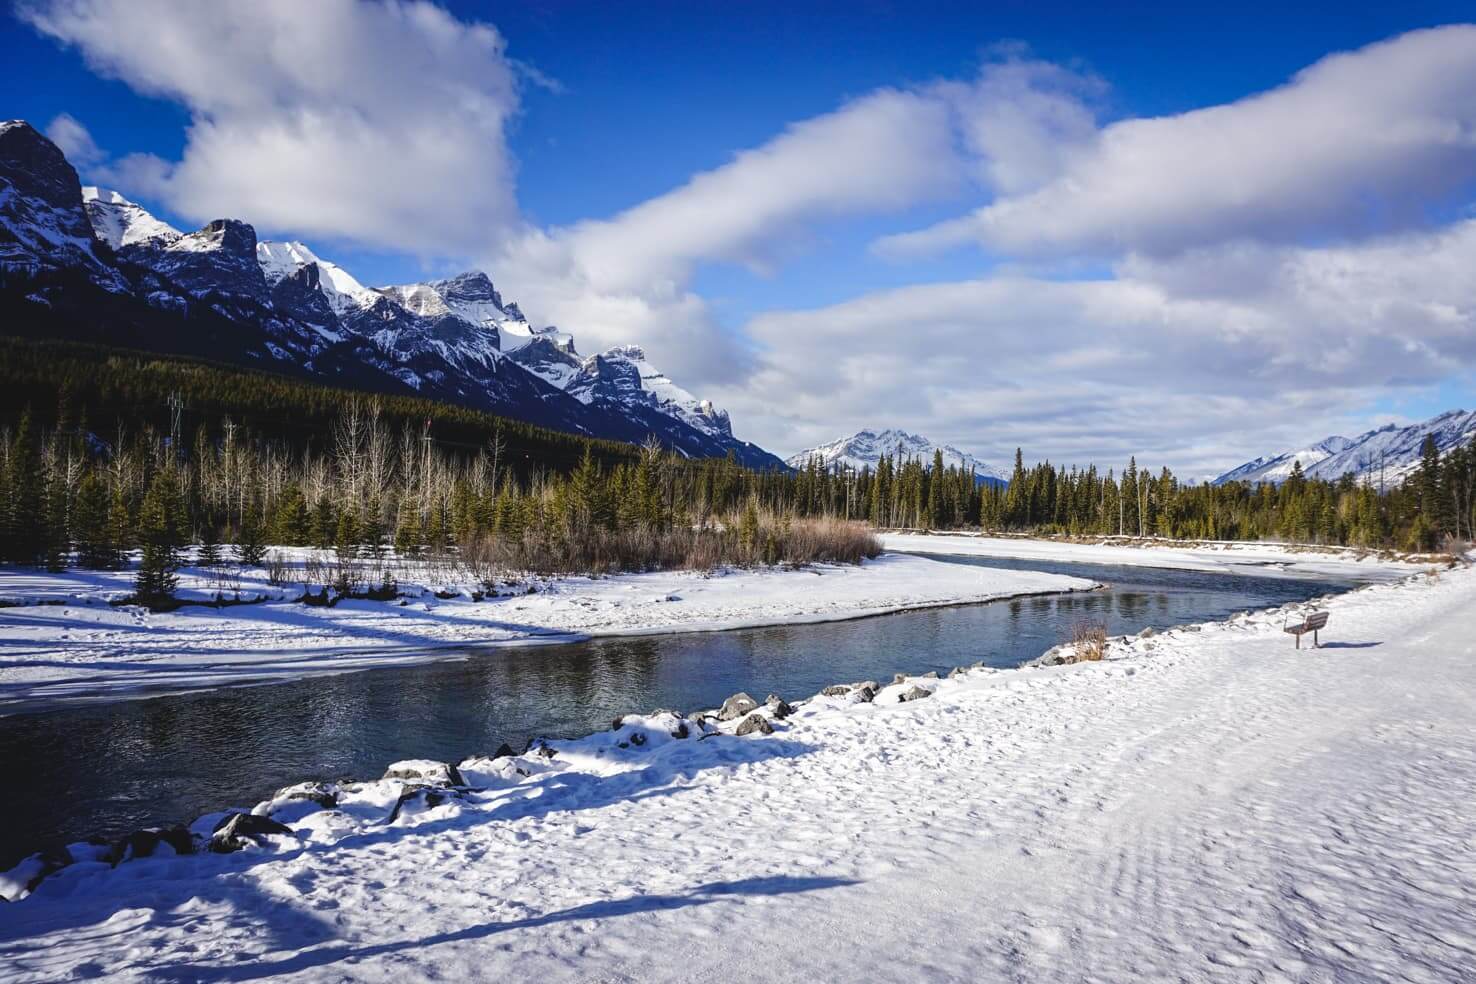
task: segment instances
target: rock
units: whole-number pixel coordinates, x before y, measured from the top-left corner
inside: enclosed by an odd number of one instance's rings
[[[406,760],[391,764],[382,778],[418,781],[433,785],[456,786],[466,785],[456,765],[428,760]]]
[[[774,734],[774,728],[767,718],[757,713],[750,713],[737,727],[735,734],[739,736],[745,736],[755,732],[763,734]]]
[[[821,692],[821,695],[829,697],[842,696],[849,694],[852,688],[847,685],[834,685],[825,687]]]
[[[771,711],[775,719],[782,720],[793,714],[793,707],[781,698],[771,693],[766,700],[766,705]]]
[[[617,715],[613,720],[611,731],[619,731],[624,725],[624,721],[625,715]]]
[[[726,699],[718,713],[718,719],[725,722],[735,720],[756,710],[759,706],[753,698],[746,693],[741,692]]]
[[[492,757],[494,759],[506,757],[512,757],[516,754],[508,743],[502,743],[498,748]]]
[[[335,791],[325,783],[311,782],[279,790],[274,799],[283,803],[305,801],[311,802],[325,809],[332,809],[337,807],[337,796]]]
[[[543,741],[540,741],[534,751],[537,756],[547,759],[553,759],[558,754],[556,750]]]
[[[217,853],[230,853],[241,850],[249,843],[260,845],[262,837],[270,835],[294,836],[290,828],[272,818],[246,813],[231,813],[216,825],[208,846],[210,851]]]
[[[864,688],[868,688],[874,693],[880,690],[881,686],[877,681],[867,680],[854,683],[850,685],[853,690],[859,690]]]
[[[1147,639],[1153,637],[1156,633],[1155,629],[1151,626],[1143,629],[1137,636],[1140,639]]]
[[[670,732],[671,736],[676,739],[686,739],[690,733],[688,726],[685,720],[679,720],[677,727],[674,731]]]
[[[854,691],[857,703],[870,703],[874,701],[876,694],[876,689],[870,684],[865,684]]]
[[[646,734],[639,732],[634,732],[630,738],[630,744],[639,747],[645,745],[647,741]]]
[[[422,806],[427,809],[436,807],[452,799],[459,799],[462,795],[453,790],[418,786],[403,790],[385,822],[393,823],[407,806]]]
[[[909,702],[927,698],[932,696],[932,691],[920,686],[914,685],[899,696],[899,702]]]
[[[920,675],[920,679],[928,679],[935,680],[939,679],[939,674],[935,671],[929,671]]]
[[[962,667],[956,667],[948,673],[948,679],[955,679],[964,676],[968,671]]]
[[[149,828],[133,832],[113,843],[103,860],[114,866],[123,861],[152,856],[161,843],[166,844],[177,854],[192,854],[195,850],[194,842],[188,830],[181,826],[166,828]]]
[[[894,685],[904,683],[908,678],[906,674],[898,673],[894,675],[892,683]]]
[[[73,863],[75,859],[66,848],[49,848],[26,858],[8,871],[0,873],[0,901],[18,901],[33,892],[45,878],[56,871]]]

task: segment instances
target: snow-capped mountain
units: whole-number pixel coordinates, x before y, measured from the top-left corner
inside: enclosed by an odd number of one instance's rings
[[[833,469],[839,467],[858,469],[869,467],[874,471],[883,456],[908,460],[918,460],[930,468],[936,452],[941,452],[945,466],[972,470],[979,479],[1002,482],[1007,481],[1007,476],[975,456],[949,445],[939,445],[922,436],[895,429],[877,431],[865,430],[820,446],[802,451],[786,459],[786,463],[795,468],[804,468],[814,459],[823,467]]]
[[[583,360],[568,332],[532,324],[515,303],[505,301],[486,275],[478,270],[426,283],[371,287],[300,242],[258,241],[252,225],[236,219],[218,219],[193,232],[179,231],[113,190],[81,186],[75,171],[56,146],[23,121],[0,124],[0,283],[6,303],[26,304],[25,333],[205,356],[389,392],[411,392],[590,436],[637,442],[651,435],[689,456],[735,456],[754,467],[781,467],[779,459],[732,436],[727,414],[681,389],[646,361],[642,350],[629,346]],[[78,281],[118,295],[106,303]],[[50,325],[38,321],[36,308],[49,308]]]
[[[1303,472],[1352,446],[1353,442],[1341,436],[1332,436],[1307,447],[1271,456],[1259,457],[1238,467],[1214,480],[1214,484],[1222,484],[1233,481],[1266,482],[1278,483],[1290,476],[1295,466],[1299,463]]]
[[[141,243],[157,242],[167,244],[178,240],[184,235],[180,231],[154,217],[141,207],[116,192],[94,186],[83,186],[82,199],[95,235],[115,250]]]
[[[1441,454],[1476,440],[1476,411],[1452,410],[1420,423],[1402,427],[1392,424],[1367,432],[1355,438],[1331,437],[1306,448],[1256,459],[1228,472],[1213,481],[1215,485],[1235,481],[1280,483],[1290,475],[1295,463],[1300,461],[1303,473],[1310,478],[1335,480],[1351,473],[1357,481],[1392,486],[1402,481],[1418,467],[1425,438],[1432,435]]]
[[[78,176],[61,151],[22,120],[0,121],[0,279],[34,278],[45,273],[64,270],[80,272],[90,283],[119,294],[130,289],[126,280],[113,267],[111,254],[98,242],[82,203]]]

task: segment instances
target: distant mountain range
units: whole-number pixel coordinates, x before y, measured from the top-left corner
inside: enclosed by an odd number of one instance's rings
[[[1002,484],[1007,482],[1007,476],[973,455],[948,445],[939,445],[924,437],[895,429],[867,430],[794,454],[785,461],[793,468],[806,468],[812,460],[817,460],[822,467],[829,469],[844,467],[859,470],[866,466],[874,471],[883,456],[904,460],[919,460],[926,466],[931,467],[936,452],[942,452],[944,466],[972,470],[979,480]]]
[[[578,354],[573,336],[552,326],[536,326],[479,271],[424,283],[370,288],[301,242],[259,241],[251,224],[225,217],[189,233],[176,229],[112,190],[81,186],[76,172],[57,146],[24,121],[0,122],[0,313],[6,334],[75,340],[208,358],[385,393],[412,393],[592,437],[639,442],[651,437],[689,457],[735,456],[740,463],[755,468],[783,468],[778,457],[734,437],[727,413],[683,390],[650,364],[641,348],[627,345],[586,357]]]
[[[1332,481],[1350,473],[1360,482],[1392,486],[1400,482],[1418,467],[1425,438],[1432,435],[1441,454],[1476,439],[1476,411],[1451,410],[1421,423],[1403,427],[1393,424],[1369,431],[1355,438],[1333,436],[1306,447],[1254,459],[1216,478],[1213,485],[1236,481],[1279,484],[1289,477],[1296,463],[1300,462],[1304,475]]]

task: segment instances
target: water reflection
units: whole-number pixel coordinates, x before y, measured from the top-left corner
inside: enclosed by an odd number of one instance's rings
[[[1110,583],[1106,592],[1018,599],[996,604],[919,611],[846,622],[708,634],[635,638],[469,655],[464,661],[372,671],[305,681],[0,719],[0,760],[7,764],[7,807],[0,811],[0,869],[44,843],[188,819],[230,805],[250,805],[274,788],[302,779],[377,776],[389,761],[413,756],[452,760],[508,743],[520,749],[533,736],[576,736],[607,727],[616,714],[634,710],[711,708],[736,690],[803,698],[832,683],[949,668],[981,660],[992,666],[1015,666],[1068,637],[1074,624],[1084,618],[1103,618],[1112,634],[1225,617],[1235,611],[1284,603],[1351,586],[1351,582],[1296,580],[1114,567],[958,558],[957,562],[1073,573]]]

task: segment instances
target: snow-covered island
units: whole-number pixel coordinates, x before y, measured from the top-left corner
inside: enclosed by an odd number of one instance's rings
[[[394,764],[383,779],[287,788],[215,832],[227,813],[200,818],[193,830],[225,850],[178,857],[167,843],[115,866],[84,844],[20,903],[0,908],[0,960],[10,981],[105,975],[114,980],[382,979],[725,980],[755,959],[754,940],[803,940],[761,954],[766,980],[1137,979],[1460,980],[1471,971],[1476,948],[1464,927],[1476,898],[1473,800],[1476,570],[1461,564],[1283,609],[1110,641],[1104,661],[1003,671],[962,668],[950,677],[846,682],[801,702],[731,701],[720,713],[627,715],[611,731],[492,758]],[[1317,606],[1332,618],[1321,649],[1296,651],[1281,626]],[[890,558],[855,574],[933,572],[916,558]],[[9,874],[10,886],[43,873],[40,858]]]

